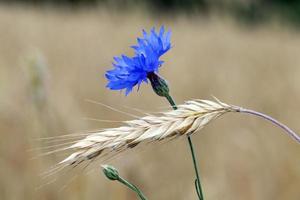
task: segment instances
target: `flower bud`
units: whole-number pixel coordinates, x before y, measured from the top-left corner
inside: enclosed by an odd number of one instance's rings
[[[147,74],[147,77],[150,81],[153,89],[156,94],[160,96],[165,97],[169,95],[169,88],[167,82],[161,77],[155,73],[153,72],[151,72]]]
[[[107,165],[102,165],[103,171],[103,172],[108,179],[111,180],[118,180],[119,178],[119,174],[117,170],[117,168],[116,170],[113,166]]]

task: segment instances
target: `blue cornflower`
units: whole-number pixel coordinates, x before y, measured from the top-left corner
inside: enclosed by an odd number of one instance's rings
[[[105,75],[108,81],[107,87],[112,90],[119,90],[126,89],[125,94],[128,95],[132,90],[135,85],[141,86],[139,85],[143,82],[148,83],[147,78],[149,78],[152,84],[152,80],[149,76],[153,77],[153,74],[158,73],[158,68],[164,63],[159,58],[171,48],[170,37],[170,31],[165,33],[163,25],[160,29],[159,33],[156,33],[153,27],[149,33],[143,30],[143,38],[138,38],[137,40],[138,44],[132,47],[135,51],[135,55],[132,57],[130,57],[123,55],[119,57],[114,57],[113,68],[112,70],[107,71]]]
[[[132,46],[133,49],[135,49],[135,53],[138,54],[147,54],[147,50],[150,51],[152,51],[154,53],[159,57],[169,50],[171,47],[170,39],[171,33],[169,30],[165,35],[164,25],[160,29],[159,33],[158,35],[155,31],[155,30],[154,26],[149,33],[149,35],[144,29],[143,32],[143,38],[137,38],[138,44],[137,46]]]

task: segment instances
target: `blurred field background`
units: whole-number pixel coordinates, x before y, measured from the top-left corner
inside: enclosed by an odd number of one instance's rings
[[[35,5],[22,2],[22,4],[0,4],[0,129],[1,133],[0,148],[0,200],[40,199],[51,200],[116,199],[129,200],[137,198],[132,192],[119,184],[107,180],[102,174],[98,165],[91,173],[84,172],[72,181],[60,178],[54,183],[37,188],[45,183],[39,175],[64,157],[64,155],[45,156],[37,159],[33,159],[45,150],[32,150],[42,147],[46,144],[35,139],[56,136],[75,132],[120,125],[116,123],[104,123],[83,119],[92,118],[115,120],[127,120],[131,118],[85,100],[89,99],[101,102],[130,113],[138,114],[132,108],[137,108],[145,111],[158,111],[167,109],[168,105],[165,100],[154,95],[149,85],[142,85],[140,92],[135,91],[127,97],[120,93],[105,89],[104,71],[111,68],[112,57],[124,53],[133,54],[129,46],[135,43],[136,37],[141,35],[141,30],[164,24],[168,28],[172,30],[173,49],[164,56],[165,63],[160,72],[169,82],[171,93],[178,103],[194,98],[211,99],[211,94],[225,102],[250,108],[267,113],[285,123],[299,133],[300,67],[300,37],[297,18],[295,13],[292,18],[283,11],[271,14],[269,19],[257,14],[261,12],[235,12],[243,15],[228,14],[221,9],[211,10],[201,6],[181,9],[180,5],[171,7],[159,4],[161,8],[142,6],[113,6],[106,4],[85,6],[69,4],[58,7],[50,3]],[[235,114],[229,114],[214,122],[193,136],[198,156],[203,187],[206,199],[223,200],[241,199],[246,200],[300,200],[300,146],[277,128],[264,121],[250,116]],[[158,199],[189,200],[196,199],[193,180],[194,174],[188,145],[185,137],[165,144],[143,145],[110,161],[124,177],[139,186],[150,200]],[[164,9],[169,10],[166,15]]]

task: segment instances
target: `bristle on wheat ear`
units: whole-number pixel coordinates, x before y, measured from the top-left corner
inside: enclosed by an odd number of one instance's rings
[[[236,111],[233,107],[219,101],[199,100],[192,101],[188,101],[183,104],[178,106],[178,109],[162,113],[160,116],[149,115],[138,119],[124,122],[124,126],[106,129],[102,131],[92,133],[85,138],[70,146],[65,149],[73,151],[74,152],[59,164],[68,165],[73,165],[75,166],[85,161],[91,160],[101,156],[105,150],[109,152],[107,153],[118,152],[134,147],[142,142],[159,141],[164,139],[178,137],[184,135],[191,134],[207,125],[209,122],[227,112]]]

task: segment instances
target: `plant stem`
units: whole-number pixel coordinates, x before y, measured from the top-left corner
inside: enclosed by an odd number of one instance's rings
[[[129,188],[137,194],[140,199],[141,200],[147,200],[143,193],[134,185],[130,183],[121,177],[120,176],[117,180],[121,183],[128,187]]]
[[[173,99],[170,95],[167,95],[166,97],[168,101],[173,108],[174,110],[178,109],[176,104]]]
[[[198,170],[197,162],[195,153],[193,145],[191,136],[189,135],[187,135],[188,140],[191,152],[194,168],[196,176],[195,185],[195,186],[199,200],[204,200],[204,198],[201,185],[200,178]],[[178,109],[178,108],[172,97],[169,94],[165,96],[170,104],[173,108],[174,110]]]
[[[262,118],[269,121],[279,127],[283,129],[288,135],[294,139],[299,143],[300,143],[300,136],[298,136],[295,132],[285,125],[273,118],[265,114],[252,110],[239,107],[235,106],[234,109],[238,112],[254,115]]]
[[[193,161],[193,163],[196,175],[195,185],[197,193],[198,196],[200,200],[204,200],[203,195],[200,179],[200,176],[199,175],[197,162],[194,150],[192,140],[190,136],[189,135],[187,136],[191,152]]]

